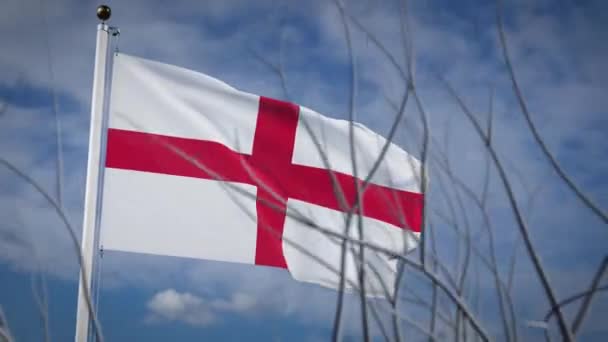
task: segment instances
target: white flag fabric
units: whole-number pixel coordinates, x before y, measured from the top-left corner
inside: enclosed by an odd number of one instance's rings
[[[392,143],[361,196],[361,204],[346,227],[347,213],[356,201],[356,185],[372,170],[386,140],[359,123],[354,126],[358,178],[354,177],[350,151],[348,122],[329,118],[301,106],[243,92],[211,77],[189,70],[118,53],[114,58],[102,193],[100,243],[104,249],[270,266],[286,268],[295,279],[337,288],[342,261],[342,240],[336,237],[345,233],[352,240],[359,240],[361,226],[364,241],[394,253],[402,253],[416,246],[416,238],[420,232],[423,198],[420,192],[420,162]],[[381,295],[393,292],[397,260],[390,255],[366,248],[365,253],[368,294]],[[344,261],[347,290],[357,288],[359,245],[348,243]]]

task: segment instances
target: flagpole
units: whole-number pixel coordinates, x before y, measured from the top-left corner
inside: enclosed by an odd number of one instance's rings
[[[102,143],[103,129],[104,106],[106,95],[106,78],[108,69],[110,28],[105,22],[110,18],[111,12],[110,8],[102,5],[97,8],[97,16],[102,21],[97,27],[96,50],[92,94],[88,157],[84,207],[83,228],[81,244],[81,269],[79,282],[75,337],[75,342],[87,342],[89,333],[90,315],[93,309],[91,291],[93,260],[95,253],[95,230],[98,219],[97,213],[99,194],[100,164],[102,153],[101,149]]]

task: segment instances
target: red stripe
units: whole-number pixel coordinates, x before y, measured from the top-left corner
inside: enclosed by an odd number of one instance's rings
[[[264,179],[264,183],[272,186],[282,196],[296,199],[336,210],[343,211],[334,192],[329,172],[324,169],[293,164],[289,165],[287,169],[278,165],[272,165],[278,172],[273,172],[265,165],[254,162],[249,155],[237,153],[220,144],[214,142],[180,138],[109,128],[106,163],[106,167],[189,177],[208,179],[216,179],[201,169],[201,165],[221,175],[223,180],[254,185],[257,185],[249,174],[254,173],[258,179]],[[423,197],[421,194],[370,184],[363,196],[365,216],[401,227],[404,215],[409,229],[420,232]],[[334,172],[349,205],[354,204],[355,192],[352,176],[338,172]],[[176,150],[195,159],[197,163],[183,158]],[[249,171],[243,167],[244,162],[249,166]],[[270,170],[270,177],[263,176]]]
[[[291,103],[260,97],[252,155],[238,153],[219,143],[117,129],[108,129],[106,167],[206,179],[215,179],[258,186],[256,206],[258,221],[255,264],[287,268],[282,248],[282,239],[287,199],[291,198],[340,211],[345,211],[334,192],[329,170],[314,167],[292,164],[292,159],[299,114],[299,107]],[[422,194],[393,189],[370,183],[363,196],[363,215],[400,227],[419,232],[421,228],[423,198]],[[353,177],[343,173],[333,172],[349,207],[355,202],[356,194]]]
[[[364,193],[362,200],[363,204],[364,216],[376,219],[399,227],[406,228],[416,232],[420,232],[423,200],[423,194],[394,189],[369,183]],[[312,167],[292,164],[288,173],[291,180],[288,197],[311,203],[339,211],[344,211],[339,201],[340,196],[335,195],[336,190],[328,170]],[[338,185],[350,210],[356,199],[356,191],[352,176],[338,172],[333,172]]]
[[[289,172],[295,141],[299,110],[297,106],[289,103],[261,97],[259,103],[259,108],[251,161],[258,171],[259,181],[265,186],[258,186],[257,200],[258,228],[255,264],[287,268],[282,246],[282,237],[285,220],[285,214],[287,198],[287,190],[291,185],[292,177]],[[271,202],[275,207],[268,206]]]
[[[249,176],[242,164],[249,156],[234,152],[225,146],[214,142],[174,137],[110,128],[108,132],[106,162],[106,167],[189,177],[209,179],[215,179],[212,173],[221,174],[223,179],[235,182],[252,184]],[[188,155],[191,159],[186,159],[182,155]],[[214,173],[206,172],[202,169],[206,169]]]

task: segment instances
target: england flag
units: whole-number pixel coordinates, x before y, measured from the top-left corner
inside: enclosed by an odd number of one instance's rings
[[[364,267],[369,295],[382,295],[393,292],[397,263],[394,254],[402,254],[416,246],[421,227],[423,199],[420,188],[420,162],[395,144],[389,143],[381,163],[375,165],[387,140],[362,125],[354,124],[357,173],[353,169],[348,121],[329,118],[302,106],[240,91],[214,78],[189,70],[120,53],[114,56],[101,191],[100,245],[103,249],[269,266],[287,269],[294,279],[334,288],[339,287],[343,245],[345,247],[344,272],[347,290],[357,290],[359,267]],[[362,241],[366,246],[364,266],[359,262],[359,245]],[[362,182],[372,170],[373,175],[367,185]],[[358,204],[357,186],[361,192]]]

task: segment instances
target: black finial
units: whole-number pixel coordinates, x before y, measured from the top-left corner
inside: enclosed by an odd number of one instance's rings
[[[111,13],[111,9],[109,6],[105,5],[101,5],[97,7],[97,16],[100,20],[105,22],[106,21],[110,19]]]

